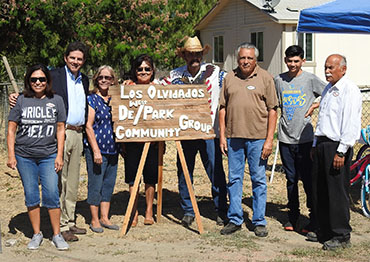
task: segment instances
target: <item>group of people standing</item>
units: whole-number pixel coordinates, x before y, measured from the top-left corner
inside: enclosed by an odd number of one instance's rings
[[[352,147],[360,137],[362,102],[362,97],[358,87],[346,76],[347,62],[344,56],[337,54],[329,55],[324,66],[327,86],[316,76],[301,69],[305,61],[303,49],[298,46],[289,46],[285,52],[285,62],[289,71],[275,77],[275,85],[280,103],[281,115],[278,127],[278,135],[281,157],[287,180],[288,212],[288,220],[284,225],[284,229],[289,231],[298,230],[298,219],[300,215],[298,191],[298,180],[302,180],[309,211],[309,223],[300,231],[306,235],[308,240],[323,243],[323,250],[333,250],[350,246],[350,234],[351,230],[349,205],[350,167],[353,152]],[[314,133],[310,117],[313,110],[319,106],[318,122]],[[320,96],[321,102],[316,101]]]
[[[282,162],[286,173],[289,211],[284,230],[297,230],[297,222],[300,215],[298,197],[298,180],[302,179],[307,197],[307,205],[310,209],[310,223],[303,228],[309,240],[322,242],[325,250],[348,246],[350,237],[348,187],[349,164],[351,160],[351,148],[359,136],[361,113],[361,96],[357,87],[345,77],[346,67],[345,57],[338,55],[329,56],[325,65],[325,74],[329,82],[327,86],[315,76],[302,70],[304,51],[298,46],[291,46],[285,51],[288,71],[274,78],[266,71],[257,65],[258,49],[250,43],[242,43],[237,50],[238,67],[227,74],[217,66],[210,63],[202,63],[203,57],[211,48],[207,45],[203,47],[197,37],[187,39],[183,47],[176,50],[176,54],[187,62],[184,66],[171,71],[169,76],[160,80],[155,80],[155,71],[153,59],[145,54],[139,56],[132,62],[131,77],[125,84],[206,84],[210,97],[211,116],[216,138],[209,140],[190,140],[181,142],[192,183],[196,155],[199,151],[203,165],[212,185],[211,190],[217,215],[216,220],[217,225],[224,226],[219,233],[226,235],[240,230],[244,220],[242,201],[245,160],[248,162],[253,194],[253,229],[256,236],[265,238],[268,234],[265,216],[267,196],[266,172],[267,160],[272,151],[277,118],[277,109],[281,107],[281,116],[278,128]],[[87,202],[90,206],[91,216],[90,230],[101,234],[105,229],[119,230],[109,219],[110,202],[116,179],[119,153],[123,155],[125,162],[125,182],[129,184],[131,194],[144,143],[116,143],[113,130],[109,90],[118,84],[118,78],[110,66],[101,66],[94,75],[92,81],[94,89],[90,94],[88,77],[79,72],[86,60],[87,52],[85,46],[79,42],[69,44],[64,55],[65,67],[50,71],[43,65],[37,65],[29,69],[25,77],[25,88],[22,95],[11,95],[9,99],[14,106],[9,115],[8,148],[8,166],[19,171],[24,188],[26,205],[34,234],[27,248],[36,250],[44,239],[40,229],[40,199],[38,185],[39,178],[42,188],[42,205],[48,208],[53,230],[52,241],[59,250],[69,249],[67,241],[78,241],[76,234],[86,234],[86,229],[77,227],[75,223],[75,212],[79,181],[80,157],[84,150],[88,175],[88,193]],[[151,143],[143,172],[146,198],[145,225],[153,225],[153,203],[158,174],[158,143]],[[184,214],[181,223],[188,228],[194,220],[194,213],[179,157],[177,161],[179,193]],[[309,116],[319,104],[313,101],[321,95],[321,101],[317,131],[315,137]],[[228,157],[229,171],[227,184],[222,163],[222,154]],[[135,202],[132,226],[136,226],[138,222],[137,202]],[[58,188],[58,171],[61,185],[60,199]]]
[[[276,110],[280,106],[281,114],[278,129],[278,135],[281,157],[287,180],[288,212],[288,220],[283,226],[286,231],[300,231],[306,235],[308,240],[322,243],[323,250],[333,250],[350,246],[349,178],[353,144],[360,138],[362,97],[358,87],[346,77],[347,63],[345,56],[337,54],[329,55],[325,63],[325,77],[328,82],[327,86],[316,76],[301,69],[305,61],[303,48],[295,45],[288,47],[285,51],[285,62],[289,70],[273,78],[257,65],[258,48],[245,42],[238,47],[238,67],[227,75],[222,88],[219,109],[220,143],[221,151],[228,156],[229,170],[229,181],[227,185],[230,202],[227,216],[229,220],[228,224],[221,230],[221,234],[230,234],[240,229],[243,222],[243,211],[241,207],[242,189],[244,170],[244,160],[248,160],[253,192],[253,213],[252,222],[256,236],[264,237],[268,234],[264,217],[266,206],[266,178],[265,174],[266,160],[271,153],[273,136],[277,117]],[[303,183],[310,215],[310,222],[301,229],[297,226],[300,214],[298,191],[298,182],[301,178]],[[310,119],[313,110],[320,107],[315,134]],[[315,103],[316,98],[321,96],[321,103]]]

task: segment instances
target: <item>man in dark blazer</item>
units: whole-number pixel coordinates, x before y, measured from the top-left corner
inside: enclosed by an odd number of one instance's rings
[[[83,150],[83,128],[85,124],[87,108],[86,98],[89,88],[89,81],[88,77],[80,72],[81,67],[83,66],[86,60],[87,50],[84,44],[80,42],[74,42],[69,44],[64,55],[65,66],[51,71],[53,90],[59,95],[63,97],[64,102],[67,114],[66,129],[66,136],[64,150],[64,164],[61,177],[61,192],[60,196],[61,216],[61,232],[66,241],[77,241],[78,237],[74,234],[86,234],[86,229],[77,227],[75,221],[75,210],[77,199],[80,174],[80,160]]]
[[[64,67],[60,67],[62,68],[57,68],[50,71],[51,76],[53,81],[52,86],[54,91],[63,98],[67,114],[68,114],[68,108],[69,110],[68,103],[68,92],[66,86],[67,88],[66,72]],[[86,95],[88,94],[89,88],[89,81],[88,77],[84,74],[81,73],[83,86]]]

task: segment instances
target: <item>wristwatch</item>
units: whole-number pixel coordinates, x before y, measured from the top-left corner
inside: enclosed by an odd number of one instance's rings
[[[342,152],[340,152],[336,151],[337,156],[341,158],[345,157],[345,154]]]

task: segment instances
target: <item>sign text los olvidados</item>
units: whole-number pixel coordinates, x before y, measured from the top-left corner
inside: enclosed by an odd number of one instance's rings
[[[111,87],[109,91],[112,97],[111,103],[112,107],[112,117],[114,124],[114,129],[116,137],[116,141],[135,142],[200,139],[210,139],[215,137],[210,112],[209,96],[206,85],[130,85],[124,86],[122,85],[118,87]]]

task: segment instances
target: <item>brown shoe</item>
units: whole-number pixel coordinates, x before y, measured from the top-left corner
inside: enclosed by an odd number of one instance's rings
[[[70,231],[65,231],[61,232],[61,234],[65,241],[70,242],[74,242],[79,240],[77,236],[75,235]]]
[[[76,234],[86,234],[87,232],[87,230],[83,228],[78,228],[78,227],[74,225],[75,226],[70,227],[69,230],[71,233]]]

